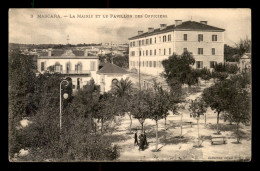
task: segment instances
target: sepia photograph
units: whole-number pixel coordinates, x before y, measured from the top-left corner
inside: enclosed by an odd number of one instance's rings
[[[252,91],[251,52],[251,8],[133,8],[73,8],[37,8],[10,8],[8,12],[8,158],[10,162],[157,162],[192,161],[196,162],[207,161],[231,161],[250,162],[252,157]]]

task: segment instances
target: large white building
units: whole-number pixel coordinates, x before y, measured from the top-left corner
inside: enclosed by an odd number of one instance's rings
[[[129,69],[132,71],[139,71],[139,56],[140,58],[140,72],[146,74],[157,76],[163,71],[163,67],[161,63],[162,60],[166,59],[174,53],[181,55],[186,50],[192,53],[196,61],[193,67],[196,68],[201,68],[205,67],[209,68],[213,68],[214,63],[224,62],[224,29],[223,29],[208,25],[206,21],[197,22],[193,21],[189,21],[183,22],[180,20],[175,20],[175,24],[167,26],[166,24],[160,24],[160,28],[156,29],[152,28],[148,28],[148,32],[138,31],[138,35],[133,37],[129,38],[130,43],[129,50]]]
[[[81,88],[85,85],[92,79],[96,82],[98,82],[98,75],[95,73],[98,71],[99,59],[97,56],[90,56],[88,55],[88,51],[74,51],[70,49],[64,50],[53,50],[49,49],[48,53],[42,55],[38,57],[37,62],[37,67],[39,72],[42,73],[47,70],[48,70],[49,67],[53,67],[55,72],[59,72],[60,73],[66,77],[70,77],[72,80],[73,87],[73,91],[77,89]]]

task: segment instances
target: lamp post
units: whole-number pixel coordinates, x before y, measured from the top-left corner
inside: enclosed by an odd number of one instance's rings
[[[61,89],[62,91],[61,86],[64,81],[65,83],[66,81],[66,85],[64,86],[68,86],[69,84],[70,83],[66,80],[62,80],[60,83],[60,136],[61,136],[62,122],[62,100]],[[68,98],[68,94],[66,93],[64,93],[64,99],[67,99]]]

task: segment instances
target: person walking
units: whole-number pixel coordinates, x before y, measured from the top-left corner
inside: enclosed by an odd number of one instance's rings
[[[144,145],[147,146],[148,146],[146,135],[145,130],[144,132]]]
[[[140,150],[144,150],[144,137],[142,132],[141,135],[139,137],[140,141],[139,146],[139,150],[142,149]]]
[[[137,130],[136,129],[134,137],[135,141],[134,140],[134,145],[138,145],[139,143],[138,144],[138,140],[137,136],[138,138],[137,134]]]

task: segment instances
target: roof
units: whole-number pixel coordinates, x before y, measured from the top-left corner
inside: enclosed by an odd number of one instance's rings
[[[154,31],[149,33],[147,32],[144,33],[130,38],[128,39],[131,40],[135,39],[149,36],[163,33],[173,31],[189,30],[194,31],[200,30],[201,31],[215,31],[222,32],[226,30],[216,27],[205,24],[200,23],[200,22],[191,21],[187,21],[177,26],[173,25],[170,25],[168,26],[164,29],[160,30],[160,28],[154,29]]]
[[[99,74],[128,74],[128,72],[124,69],[116,65],[109,63],[105,63],[103,67],[98,71],[96,72]]]
[[[37,58],[44,59],[67,59],[71,58],[76,59],[98,59],[98,56],[93,56],[87,55],[89,56],[84,56],[84,51],[80,50],[75,50],[67,49],[69,50],[61,49],[55,49],[51,51],[52,56],[48,56],[48,52],[44,52],[39,54],[41,55]]]

